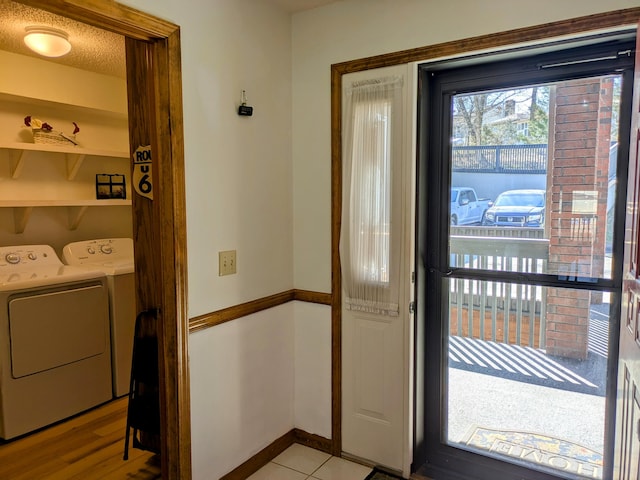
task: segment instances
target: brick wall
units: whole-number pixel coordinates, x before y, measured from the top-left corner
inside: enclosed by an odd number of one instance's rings
[[[553,90],[549,116],[550,130],[547,215],[546,226],[550,239],[549,256],[549,272],[569,277],[601,277],[604,271],[605,235],[613,85],[612,78],[567,81],[556,85]],[[547,350],[549,354],[584,359],[587,355],[589,311],[591,302],[602,301],[597,293],[591,299],[588,291],[549,289],[547,300]]]

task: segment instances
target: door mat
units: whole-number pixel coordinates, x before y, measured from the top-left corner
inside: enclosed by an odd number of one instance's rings
[[[375,468],[364,480],[398,480],[398,479],[402,480],[402,477],[391,474],[378,469],[379,468]]]
[[[531,463],[552,469],[596,479],[602,478],[603,458],[602,454],[581,445],[569,441],[534,433],[496,430],[473,426],[461,443],[482,450],[487,451],[496,456],[508,457],[517,461]]]

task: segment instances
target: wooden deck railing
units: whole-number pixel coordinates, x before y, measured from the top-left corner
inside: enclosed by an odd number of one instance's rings
[[[462,226],[451,226],[450,228],[450,235],[454,237],[464,236],[489,237],[529,238],[540,239],[544,238],[544,228],[518,227],[502,227],[474,225]]]
[[[539,348],[545,348],[545,332],[546,288],[539,286],[461,279],[451,279],[449,301],[450,331],[451,335],[470,336],[476,338]],[[452,267],[465,267],[492,270],[533,273],[545,273],[547,268],[549,243],[546,239],[490,236],[484,232],[485,236],[466,236],[452,235],[450,239],[451,263]],[[530,229],[520,229],[521,235],[539,234],[525,231]],[[499,230],[502,235],[504,229],[494,229],[494,233]],[[485,226],[476,228],[488,230]]]

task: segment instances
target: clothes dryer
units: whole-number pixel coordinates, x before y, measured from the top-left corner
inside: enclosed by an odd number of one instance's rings
[[[129,391],[136,309],[135,303],[134,260],[133,242],[131,238],[109,238],[74,242],[67,245],[63,248],[63,261],[69,265],[101,270],[106,274],[109,293],[112,365],[113,375],[113,393],[115,397],[126,395]]]
[[[28,245],[21,246],[0,247],[0,375],[0,438],[9,439],[32,431],[81,412],[111,399],[111,366],[109,338],[108,292],[105,274],[101,271],[65,266],[50,245]]]

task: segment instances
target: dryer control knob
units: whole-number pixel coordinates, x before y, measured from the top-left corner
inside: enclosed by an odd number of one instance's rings
[[[21,258],[20,257],[18,254],[14,253],[10,253],[5,256],[5,260],[9,263],[12,264],[16,264],[20,263]]]
[[[31,252],[28,254],[28,258],[31,260],[35,260],[37,259],[37,255],[35,253]]]
[[[87,250],[88,253],[92,255],[95,254],[95,251],[93,247],[88,247]]]
[[[113,251],[112,247],[109,245],[102,245],[100,248],[101,252],[105,254],[111,254]]]

